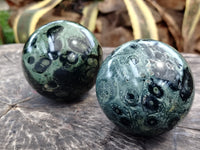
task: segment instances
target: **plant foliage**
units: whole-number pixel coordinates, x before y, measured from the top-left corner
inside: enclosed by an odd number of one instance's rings
[[[6,43],[4,44],[13,43],[14,41],[14,36],[13,29],[9,26],[8,21],[10,16],[10,12],[6,11],[0,11],[0,28],[2,29],[3,39],[0,40],[0,44]]]
[[[144,2],[145,1],[139,0],[124,0],[125,3],[129,14],[132,25],[134,38],[137,39],[146,38],[158,40],[158,36],[156,24],[153,16],[151,12]]]
[[[155,14],[152,13],[152,8],[156,11],[165,23],[168,31],[170,35],[174,41],[174,45],[179,51],[190,52],[194,52],[194,44],[200,37],[200,36],[196,36],[197,26],[199,22],[200,18],[200,0],[185,0],[185,9],[182,9],[184,16],[182,17],[183,21],[179,24],[172,14],[171,14],[162,6],[157,1],[162,1],[164,4],[164,0],[109,0],[48,0],[44,0],[34,5],[32,5],[20,11],[15,20],[13,28],[14,28],[16,42],[20,42],[24,43],[35,29],[38,22],[40,18],[46,14],[49,10],[54,9],[57,5],[67,1],[67,4],[72,4],[76,8],[78,5],[78,9],[77,13],[81,16],[79,22],[93,32],[97,30],[101,30],[101,27],[98,27],[97,24],[99,15],[103,15],[100,7],[102,3],[106,3],[106,9],[107,5],[114,5],[113,7],[108,6],[108,8],[112,8],[111,11],[115,10],[115,4],[119,1],[124,5],[128,13],[131,24],[134,39],[148,38],[151,39],[160,40],[160,31],[158,25],[155,18]],[[112,17],[110,23],[112,25]],[[184,2],[181,3],[184,5]]]
[[[15,34],[15,38],[17,43],[22,43],[26,42],[26,41],[31,34],[35,31],[36,27],[37,24],[40,18],[45,14],[52,9],[63,0],[43,0],[45,1],[38,2],[38,3],[27,8],[23,11],[19,12],[19,13],[16,18],[14,22],[14,26],[13,26]]]
[[[84,26],[86,26],[89,30],[93,32],[95,29],[96,22],[98,14],[98,2],[95,2],[91,3],[85,7],[84,6],[83,12],[83,16],[81,21],[79,22]]]
[[[198,0],[187,0],[186,3],[186,8],[185,10],[183,23],[182,28],[182,33],[184,41],[184,47],[185,51],[190,52],[190,46],[193,46],[190,43],[195,39],[193,38],[195,30],[200,19],[200,1]]]

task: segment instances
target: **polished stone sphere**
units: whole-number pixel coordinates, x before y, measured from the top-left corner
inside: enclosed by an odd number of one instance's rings
[[[102,62],[102,50],[98,42],[92,33],[84,27],[78,24],[67,21],[61,20],[59,21],[52,22],[41,27],[32,34],[26,43],[23,50],[22,57],[22,65],[25,76],[28,81],[33,88],[43,96],[57,100],[72,101],[70,100],[76,99],[83,95],[86,92],[94,85],[99,68]]]
[[[179,121],[186,116],[191,106],[194,96],[194,84],[190,68],[184,58],[173,48],[161,42],[152,40],[137,40],[126,43],[119,47],[108,56],[102,65],[97,76],[96,85],[96,91],[98,100],[101,107],[109,119],[122,129],[136,135],[143,136],[153,136],[158,135],[173,128]]]

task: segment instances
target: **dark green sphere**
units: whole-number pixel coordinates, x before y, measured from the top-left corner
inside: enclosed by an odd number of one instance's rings
[[[23,50],[22,57],[22,65],[24,72],[26,78],[32,87],[43,96],[57,100],[61,100],[70,101],[78,98],[86,92],[94,85],[98,71],[102,61],[102,50],[98,42],[92,33],[82,26],[78,24],[71,22],[62,20],[58,21],[52,22],[41,27],[32,34],[26,43]]]
[[[173,128],[179,121],[186,116],[191,106],[194,96],[194,86],[191,71],[185,59],[173,48],[161,42],[152,40],[137,40],[126,43],[119,47],[109,56],[106,59],[103,63],[99,71],[96,82],[96,92],[99,103],[107,117],[118,126],[123,129],[136,135],[143,136],[153,136],[158,135]]]

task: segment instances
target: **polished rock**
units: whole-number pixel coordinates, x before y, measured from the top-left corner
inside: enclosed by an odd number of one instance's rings
[[[33,88],[42,95],[52,99],[70,101],[74,99],[77,99],[90,89],[94,85],[98,71],[102,61],[102,50],[98,42],[92,33],[84,27],[80,25],[73,22],[65,21],[64,20],[52,22],[43,26],[34,32],[26,43],[23,50],[22,59],[22,64],[25,76],[28,81]]]
[[[126,43],[119,47],[109,55],[103,63],[98,74],[96,84],[96,92],[99,103],[107,117],[118,126],[122,129],[136,135],[143,136],[153,136],[158,135],[173,128],[180,120],[186,116],[191,106],[194,96],[194,84],[190,68],[184,58],[173,48],[161,42],[152,40],[137,40]]]

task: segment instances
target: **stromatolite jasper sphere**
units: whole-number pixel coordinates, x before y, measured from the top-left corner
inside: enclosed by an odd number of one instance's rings
[[[61,100],[70,101],[78,98],[90,89],[94,85],[98,71],[102,61],[102,50],[98,42],[91,32],[84,27],[78,24],[71,22],[62,20],[58,21],[52,22],[43,26],[34,32],[26,43],[23,50],[22,59],[22,64],[25,76],[28,81],[33,88],[38,92],[44,96],[57,100]]]
[[[158,135],[173,128],[177,124],[179,120],[186,116],[191,106],[194,96],[194,84],[190,68],[184,58],[173,48],[161,42],[152,40],[137,40],[126,43],[119,47],[109,56],[106,59],[103,63],[98,74],[96,84],[96,89],[98,101],[104,112],[110,120],[120,127],[136,135],[143,136],[153,136]]]

